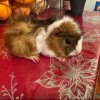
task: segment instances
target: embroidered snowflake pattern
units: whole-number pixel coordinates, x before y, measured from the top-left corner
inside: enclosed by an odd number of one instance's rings
[[[89,15],[84,17],[84,22],[88,22],[94,24],[95,25],[100,23],[100,16],[98,15],[94,16],[96,15],[92,16],[94,15],[90,16]]]
[[[89,30],[88,32],[87,30],[87,34],[84,34],[83,37],[83,45],[82,49],[85,55],[88,57],[88,56],[92,56],[93,58],[94,54],[96,56],[98,52],[99,54],[100,48],[100,44],[99,46],[100,40],[100,30],[96,29],[92,30],[94,31]]]
[[[100,30],[99,29],[95,29],[92,31],[88,31],[86,35],[85,33],[83,36],[83,39],[84,37],[83,42],[93,42],[91,43],[98,41],[100,41]],[[93,31],[94,31],[94,32],[93,33]],[[94,35],[94,33],[95,33],[95,34]]]
[[[52,59],[51,58],[50,70],[44,73],[39,79],[34,82],[40,84],[44,87],[47,88],[55,88],[53,87],[59,88],[58,94],[59,92],[59,97],[61,100],[74,99],[90,99],[91,97],[92,92],[93,90],[95,78],[96,73],[97,61],[96,59],[84,59],[84,57],[80,55],[76,57],[68,58],[66,62],[64,63],[62,63],[56,60]]]
[[[22,100],[22,97],[25,95],[23,93],[19,94],[21,95],[19,96],[14,97],[14,95],[17,90],[16,85],[17,87],[17,82],[13,83],[14,78],[15,76],[13,72],[9,75],[9,76],[11,80],[10,81],[11,86],[10,87],[10,91],[9,91],[4,84],[2,87],[2,91],[1,91],[3,94],[3,96],[8,96],[10,98],[8,99],[15,100],[15,99],[18,100]]]

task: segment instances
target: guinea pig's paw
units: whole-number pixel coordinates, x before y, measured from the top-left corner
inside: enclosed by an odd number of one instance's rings
[[[36,63],[39,62],[39,56],[32,56],[27,58],[29,59]]]
[[[66,58],[62,57],[57,57],[56,59],[62,62],[65,62],[66,60]]]
[[[37,56],[32,56],[32,61],[36,63],[39,62],[39,57]]]

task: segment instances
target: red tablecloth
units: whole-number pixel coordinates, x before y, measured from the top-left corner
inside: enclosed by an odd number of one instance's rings
[[[67,57],[66,62],[64,63],[57,61],[58,60],[47,58],[49,57],[40,56],[40,62],[38,63],[37,64],[29,60],[22,58],[18,58],[10,56],[2,47],[2,42],[3,38],[2,37],[2,33],[5,27],[5,25],[4,24],[0,24],[0,99],[13,99],[11,100],[18,99],[25,99],[29,100],[34,99],[34,100],[39,99],[45,100],[48,99],[52,100],[57,99],[65,100],[70,99],[93,99],[96,81],[97,72],[98,66],[98,62],[100,47],[100,13],[98,12],[84,12],[83,17],[76,17],[76,20],[79,21],[82,29],[83,35],[83,47],[82,51],[79,55],[71,57]]]

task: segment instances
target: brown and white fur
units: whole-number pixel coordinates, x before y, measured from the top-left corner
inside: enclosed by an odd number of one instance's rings
[[[39,55],[37,51],[36,45],[35,34],[34,35],[35,31],[32,29],[35,27],[33,23],[32,25],[32,23],[28,21],[29,22],[25,21],[24,21],[20,19],[19,21],[20,16],[16,21],[12,22],[14,23],[10,25],[9,23],[7,27],[7,28],[4,33],[5,40],[5,44],[4,42],[6,49],[7,47],[8,52],[13,55],[18,57],[22,57],[33,60],[34,62],[38,60],[38,57]]]
[[[46,32],[42,30],[42,33],[44,33],[44,35],[43,37],[43,34],[41,34],[38,36],[37,35],[36,41],[36,45],[39,52],[40,53],[41,53],[46,56],[53,57],[61,61],[62,61],[66,60],[64,58],[67,56],[72,56],[80,53],[82,49],[82,37],[81,32],[79,26],[71,17],[66,16],[61,19],[56,21],[52,24],[48,26],[46,33],[45,33]]]
[[[66,16],[61,19],[54,22],[50,25],[46,28],[48,29],[42,28],[43,26],[39,28],[35,29],[35,25],[33,22],[33,24],[29,22],[20,21],[16,21],[15,25],[8,27],[8,28],[5,32],[5,44],[6,48],[8,48],[9,53],[10,53],[15,56],[20,57],[22,57],[33,60],[35,62],[39,60],[39,54],[41,53],[42,55],[55,58],[61,61],[64,61],[66,56],[71,55],[75,55],[76,53],[80,53],[82,48],[82,39],[81,32],[79,26],[72,18]]]

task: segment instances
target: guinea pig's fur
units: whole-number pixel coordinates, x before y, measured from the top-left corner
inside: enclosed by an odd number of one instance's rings
[[[78,23],[74,21],[71,17],[66,16],[61,19],[56,21],[50,25],[48,27],[46,32],[46,36],[43,38],[45,38],[42,43],[38,45],[43,45],[45,46],[41,46],[41,53],[44,55],[51,57],[59,58],[63,58],[69,55],[74,55],[81,52],[82,48],[82,37],[80,29]]]
[[[5,46],[8,50],[10,54],[14,55],[14,56],[27,58],[32,60],[35,61],[35,60],[38,61],[39,54],[41,53],[41,54],[49,57],[53,57],[61,61],[64,61],[64,58],[69,55],[75,55],[76,53],[80,53],[82,49],[82,37],[81,32],[79,26],[71,17],[66,16],[61,19],[58,20],[47,26],[47,28],[40,28],[44,26],[39,25],[39,28],[38,29],[36,23],[32,23],[19,20],[16,21],[15,25],[9,26],[8,29],[5,30]]]
[[[5,31],[4,34],[5,39],[5,43],[4,43],[6,48],[7,48],[9,53],[15,56],[20,57],[27,57],[27,58],[31,56],[38,55],[36,47],[36,42],[34,37],[33,24],[29,23],[31,22],[19,21],[17,21],[13,24],[15,25],[9,25]]]

